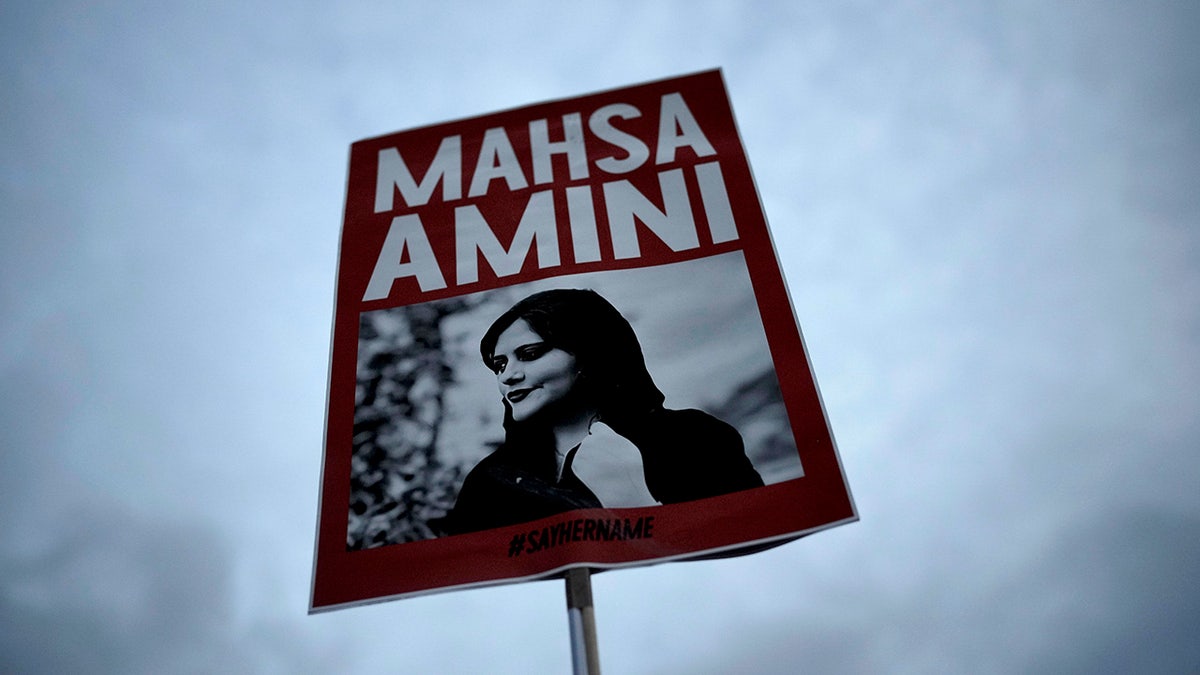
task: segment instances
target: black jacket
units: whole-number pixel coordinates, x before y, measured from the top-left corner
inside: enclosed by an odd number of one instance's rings
[[[742,438],[732,426],[696,409],[672,410],[660,408],[637,418],[609,425],[634,444],[641,453],[646,484],[653,498],[664,504],[684,502],[762,486],[763,481],[745,454]],[[561,480],[556,480],[556,465],[551,447],[520,447],[507,442],[473,468],[465,479],[452,512],[436,524],[451,535],[527,522],[573,510],[602,507],[598,497],[570,470],[575,450],[568,455]]]

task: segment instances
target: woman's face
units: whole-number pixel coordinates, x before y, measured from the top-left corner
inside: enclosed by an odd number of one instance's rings
[[[564,350],[550,346],[522,319],[518,319],[497,337],[491,367],[497,375],[500,392],[511,407],[513,420],[523,421],[550,405],[564,400],[571,391],[579,377],[574,356]]]

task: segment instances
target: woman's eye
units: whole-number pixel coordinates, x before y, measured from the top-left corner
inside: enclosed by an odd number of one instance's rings
[[[502,372],[506,364],[506,361],[502,359],[494,359],[491,365],[494,372],[498,374]]]
[[[541,357],[543,355],[549,350],[545,345],[532,345],[518,350],[516,356],[522,361],[531,361]]]

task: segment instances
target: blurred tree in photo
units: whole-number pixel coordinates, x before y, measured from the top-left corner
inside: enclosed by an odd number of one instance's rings
[[[454,379],[443,342],[442,324],[446,318],[471,307],[470,299],[462,298],[361,314],[347,547],[356,550],[439,537],[429,521],[445,515],[453,505],[464,469],[442,463],[436,454],[439,431],[445,412],[444,392]]]

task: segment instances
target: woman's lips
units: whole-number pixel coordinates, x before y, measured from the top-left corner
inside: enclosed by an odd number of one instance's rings
[[[534,389],[530,388],[522,388],[524,389],[519,389],[508,392],[507,397],[510,402],[515,403],[519,402],[525,398]]]

